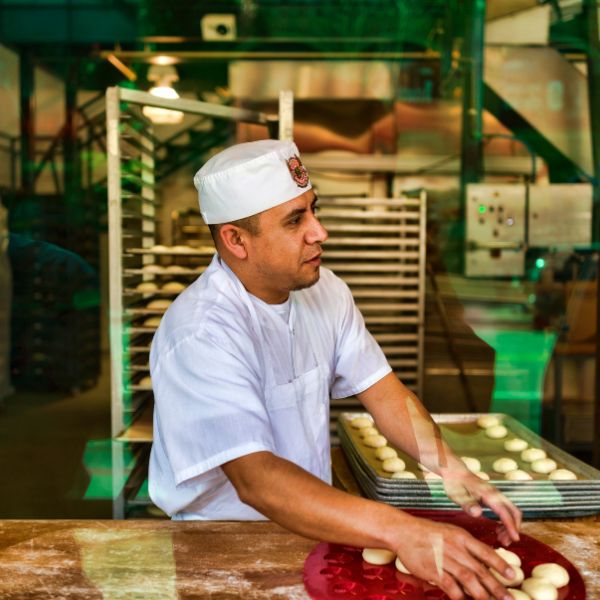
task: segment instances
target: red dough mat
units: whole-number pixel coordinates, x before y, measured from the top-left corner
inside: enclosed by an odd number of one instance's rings
[[[334,544],[319,543],[305,560],[303,577],[305,588],[313,600],[447,600],[448,596],[440,589],[412,576],[399,573],[393,563],[382,566],[370,565],[362,560],[362,549]],[[551,562],[558,563],[568,570],[570,578],[569,584],[559,590],[558,600],[585,600],[586,595],[584,583],[579,572],[566,558],[550,547],[529,536],[522,534],[519,542],[511,545],[508,549],[521,557],[525,578],[530,577],[532,569],[539,564]],[[417,516],[450,523],[465,529],[481,541],[495,547],[500,547],[496,535],[497,522],[486,518],[475,519],[460,511],[445,512],[412,510],[408,512]]]

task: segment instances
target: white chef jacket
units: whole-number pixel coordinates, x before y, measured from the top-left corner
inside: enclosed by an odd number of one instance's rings
[[[154,436],[149,469],[149,492],[154,503],[175,519],[232,520],[252,520],[266,518],[241,500],[220,467],[224,463],[254,452],[267,451],[293,462],[324,481],[331,483],[329,424],[329,399],[346,397],[364,391],[391,371],[383,352],[368,331],[346,284],[327,269],[321,268],[320,280],[312,287],[290,293],[289,318],[285,320],[287,306],[272,306],[249,294],[229,267],[216,255],[202,276],[177,297],[165,314],[153,340],[150,356],[150,366],[155,400]]]

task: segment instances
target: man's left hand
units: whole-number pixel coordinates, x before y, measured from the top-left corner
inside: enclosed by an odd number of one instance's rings
[[[467,471],[458,473],[454,472],[444,474],[444,484],[446,492],[449,498],[462,507],[465,512],[471,516],[478,517],[482,515],[482,506],[486,506],[495,512],[501,520],[501,524],[497,528],[498,539],[502,545],[507,546],[514,541],[518,541],[522,517],[521,511],[497,489],[471,472]]]

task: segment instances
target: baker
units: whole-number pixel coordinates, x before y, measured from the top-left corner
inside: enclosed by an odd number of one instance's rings
[[[150,365],[155,399],[154,436],[148,476],[151,499],[174,519],[231,520],[271,519],[305,537],[362,547],[386,548],[396,553],[413,574],[437,584],[452,598],[511,598],[488,570],[490,566],[510,577],[510,567],[497,553],[459,528],[419,518],[382,503],[352,496],[331,486],[329,423],[329,399],[356,395],[387,439],[443,478],[448,495],[471,515],[479,516],[485,504],[500,516],[499,539],[505,545],[517,539],[521,516],[518,509],[490,485],[468,471],[442,439],[438,428],[416,396],[395,377],[382,351],[368,331],[347,285],[321,265],[322,245],[328,235],[316,216],[317,198],[294,142],[266,140],[235,145],[212,157],[194,177],[204,221],[209,225],[217,251],[207,270],[174,301],[165,314],[152,342]]]

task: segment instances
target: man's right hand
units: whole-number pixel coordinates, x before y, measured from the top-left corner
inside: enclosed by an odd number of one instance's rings
[[[453,600],[465,599],[465,592],[477,600],[486,600],[493,598],[500,600],[512,600],[507,591],[490,572],[488,568],[493,568],[509,580],[513,575],[509,565],[489,546],[479,541],[462,528],[447,524],[420,518],[412,517],[400,533],[400,538],[394,546],[397,554],[412,574],[439,587]]]

